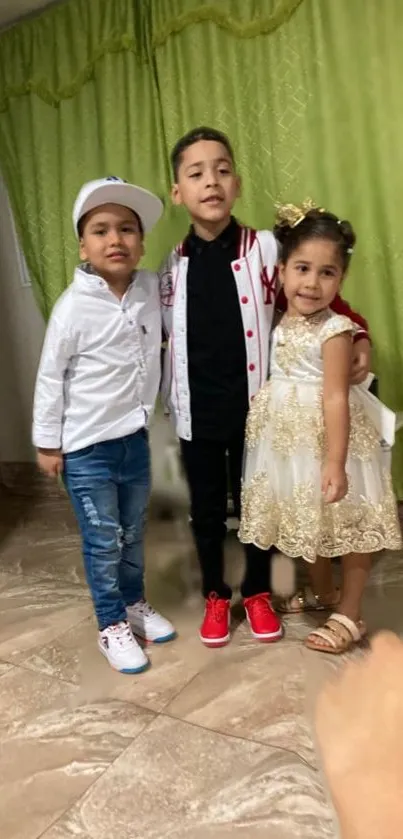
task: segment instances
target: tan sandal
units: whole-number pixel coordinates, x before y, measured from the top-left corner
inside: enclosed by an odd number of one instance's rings
[[[276,605],[277,611],[286,614],[297,614],[307,612],[313,612],[331,610],[338,606],[340,599],[340,590],[335,588],[335,597],[328,603],[321,601],[320,595],[315,595],[311,588],[307,586],[304,589],[300,590],[290,598],[281,600]]]
[[[304,642],[305,646],[310,649],[319,652],[335,655],[339,655],[347,652],[364,639],[367,633],[367,628],[364,622],[360,620],[356,623],[346,616],[338,613],[333,613],[323,626],[311,632]],[[315,639],[320,639],[318,643]]]

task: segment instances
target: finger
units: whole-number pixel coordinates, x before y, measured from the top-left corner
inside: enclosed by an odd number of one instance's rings
[[[395,653],[399,652],[403,655],[403,641],[393,632],[384,630],[376,634],[371,641],[371,651],[374,655],[382,657],[382,658],[389,653]]]
[[[367,374],[366,370],[364,371],[357,372],[352,375],[351,380],[350,380],[353,385],[358,385],[364,382],[366,378]]]
[[[332,704],[334,707],[334,713],[340,712],[340,706],[344,696],[346,698],[352,711],[355,699],[360,703],[360,690],[357,691],[354,686],[360,686],[363,678],[363,673],[368,667],[368,663],[371,653],[362,658],[353,660],[346,663],[343,668],[336,672],[328,682],[323,692],[322,699],[324,703]]]
[[[364,363],[358,358],[353,362],[351,370],[351,374],[350,379],[354,380],[366,374],[366,364]]]
[[[325,502],[328,504],[334,503],[336,499],[337,491],[335,487],[331,484],[329,484],[325,495]]]
[[[353,369],[359,368],[364,369],[367,365],[367,359],[365,354],[363,353],[358,353],[353,357],[352,361],[352,365]]]
[[[330,479],[327,474],[323,474],[322,476],[321,487],[323,495],[326,495],[330,485]]]
[[[334,503],[339,501],[343,499],[347,494],[347,490],[343,483],[342,485],[338,486],[335,487],[335,492]]]

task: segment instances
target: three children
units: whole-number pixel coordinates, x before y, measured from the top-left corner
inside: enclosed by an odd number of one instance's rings
[[[73,283],[56,304],[50,320],[38,374],[34,412],[34,437],[40,467],[49,475],[62,474],[81,530],[86,573],[99,625],[99,647],[111,665],[122,672],[141,672],[149,663],[134,634],[158,643],[175,637],[173,626],[144,600],[143,528],[150,487],[149,454],[147,427],[159,387],[160,371],[161,316],[167,342],[161,391],[174,421],[190,491],[192,527],[202,573],[205,613],[199,636],[206,646],[217,647],[229,642],[231,589],[225,581],[224,560],[227,502],[227,460],[236,516],[241,516],[241,485],[245,429],[249,406],[253,405],[248,431],[266,416],[258,416],[269,371],[269,350],[275,310],[287,307],[278,279],[278,242],[272,232],[242,226],[231,213],[241,187],[229,138],[217,131],[203,126],[182,137],[172,151],[173,201],[186,207],[192,223],[188,235],[172,252],[158,276],[136,268],[143,253],[143,236],[159,218],[163,209],[158,197],[116,178],[86,183],[75,202],[73,218],[83,264],[76,271]],[[252,636],[267,643],[282,638],[282,625],[271,603],[270,582],[271,541],[256,535],[253,517],[260,508],[258,494],[244,504],[240,534],[245,544],[245,572],[241,589]],[[319,307],[326,322],[350,326],[340,330],[349,356],[334,364],[335,376],[342,376],[344,397],[349,384],[362,382],[369,371],[370,350],[366,322],[339,297],[339,283],[334,280],[331,293]],[[345,265],[345,249],[331,237],[330,275],[341,279]],[[292,335],[288,344],[291,353],[297,337]],[[281,274],[285,276],[287,262],[283,256]],[[342,477],[341,457],[338,476]]]

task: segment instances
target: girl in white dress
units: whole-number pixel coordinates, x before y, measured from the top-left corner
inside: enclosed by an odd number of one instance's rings
[[[384,549],[395,550],[401,548],[401,536],[385,445],[385,417],[391,427],[387,442],[391,445],[394,439],[393,416],[364,386],[350,386],[350,378],[354,325],[348,318],[333,313],[329,308],[338,291],[349,264],[356,237],[350,224],[308,202],[300,208],[289,205],[280,210],[275,233],[282,247],[279,274],[288,303],[287,312],[273,333],[270,378],[253,400],[247,423],[242,515],[239,536],[241,541],[266,549],[274,545],[288,557],[303,557],[310,565],[312,590],[326,602],[340,602],[324,626],[311,633],[305,643],[317,651],[338,654],[344,652],[365,637],[366,628],[361,616],[361,600],[371,567],[371,554]],[[342,555],[342,586],[339,599],[333,586],[330,558]]]

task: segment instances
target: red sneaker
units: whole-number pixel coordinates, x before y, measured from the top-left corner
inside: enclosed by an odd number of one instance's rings
[[[230,601],[219,597],[216,593],[211,593],[206,600],[204,619],[200,631],[200,639],[205,646],[214,647],[226,646],[230,638]]]
[[[253,637],[264,642],[273,642],[280,639],[283,634],[283,630],[281,622],[274,610],[271,603],[270,595],[267,593],[263,593],[244,599],[244,604],[246,615]]]

